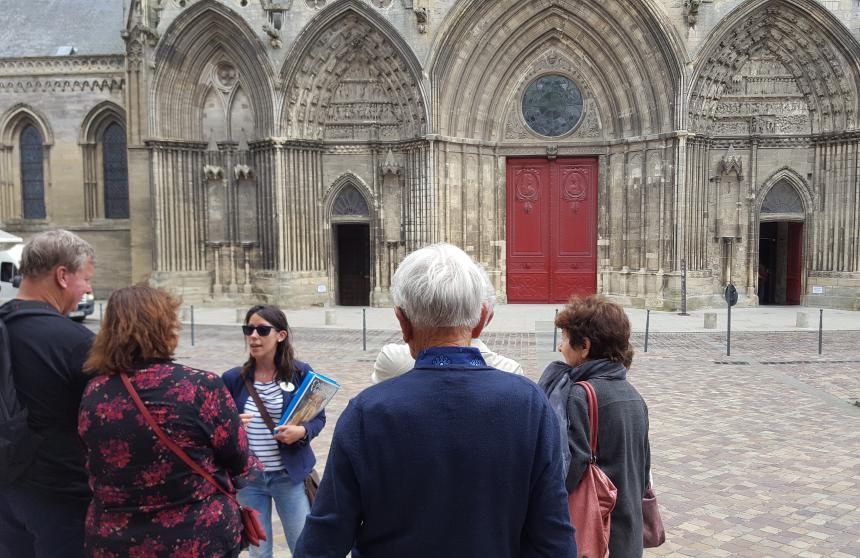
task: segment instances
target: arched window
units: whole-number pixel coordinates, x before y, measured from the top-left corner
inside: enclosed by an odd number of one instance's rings
[[[784,180],[778,183],[769,191],[762,204],[761,211],[762,214],[804,214],[803,204],[797,192],[793,186]]]
[[[112,219],[129,219],[129,204],[126,135],[125,131],[118,123],[114,122],[105,128],[102,138],[103,154],[104,196],[105,218]]]
[[[334,218],[341,217],[358,217],[365,218],[369,217],[369,209],[365,199],[355,186],[349,184],[342,189],[335,200],[332,210],[332,215]]]
[[[46,215],[44,196],[44,161],[43,138],[37,129],[32,125],[28,124],[22,131],[20,137],[21,175],[23,206],[23,218],[28,219],[44,219]]]

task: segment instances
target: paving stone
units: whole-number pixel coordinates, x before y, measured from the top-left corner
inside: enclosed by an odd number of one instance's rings
[[[653,478],[669,540],[662,548],[647,550],[645,556],[699,557],[704,556],[823,556],[843,558],[860,557],[860,409],[850,404],[860,396],[860,331],[827,332],[825,355],[817,356],[817,334],[804,332],[743,332],[732,335],[733,357],[725,358],[725,333],[651,334],[648,354],[642,352],[642,335],[633,335],[637,350],[629,379],[645,397],[649,407]],[[399,332],[369,330],[366,351],[362,351],[361,331],[303,328],[292,331],[298,357],[341,381],[343,388],[328,409],[328,425],[313,444],[322,473],[334,425],[349,399],[370,385],[370,375],[377,351],[384,343],[400,341]],[[177,360],[202,368],[222,372],[241,363],[247,355],[238,326],[198,326],[195,332],[195,345],[191,347],[189,332],[184,330]],[[487,334],[484,339],[491,348],[522,363],[529,377],[536,381],[546,362],[538,362],[538,354],[549,354],[537,348],[533,332]],[[280,526],[276,525],[276,558],[290,557]]]

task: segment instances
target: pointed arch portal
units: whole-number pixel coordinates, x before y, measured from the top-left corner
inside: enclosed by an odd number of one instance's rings
[[[367,200],[355,185],[347,183],[338,192],[331,205],[331,217],[335,252],[337,291],[337,303],[346,306],[366,306],[370,304],[371,243],[370,232],[370,212]]]
[[[799,305],[801,301],[803,274],[804,223],[805,215],[803,201],[795,188],[786,178],[778,182],[769,190],[762,203],[760,211],[758,279],[758,293],[759,304]]]

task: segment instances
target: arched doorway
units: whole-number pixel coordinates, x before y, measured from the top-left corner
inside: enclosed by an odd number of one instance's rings
[[[801,300],[803,277],[803,254],[805,214],[802,201],[795,188],[787,180],[782,180],[772,187],[761,205],[759,232],[758,293],[759,305],[799,305]]]
[[[370,301],[370,267],[371,263],[370,242],[370,213],[366,199],[353,184],[346,184],[338,194],[333,203],[331,211],[331,219],[333,235],[334,255],[337,289],[337,304],[345,306],[368,306]]]

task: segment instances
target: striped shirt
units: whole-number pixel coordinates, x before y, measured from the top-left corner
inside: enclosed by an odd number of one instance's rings
[[[256,457],[261,461],[266,471],[275,471],[284,469],[277,442],[261,417],[253,398],[249,396],[245,404],[244,413],[254,414],[253,418],[246,428],[250,448]],[[254,387],[273,421],[277,424],[283,412],[283,399],[282,392],[277,382],[264,383],[255,381]]]

